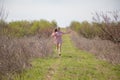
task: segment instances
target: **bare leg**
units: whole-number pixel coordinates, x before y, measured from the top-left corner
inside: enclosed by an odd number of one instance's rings
[[[59,55],[61,55],[61,48],[62,44],[59,43],[59,48],[58,52],[59,50]]]
[[[57,42],[56,46],[56,50],[58,53],[59,48],[59,44]]]

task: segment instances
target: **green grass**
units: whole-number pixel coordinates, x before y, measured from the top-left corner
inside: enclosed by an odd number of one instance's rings
[[[64,35],[66,36],[63,36],[64,41],[62,47],[62,56],[60,57],[54,57],[58,54],[55,54],[55,56],[46,58],[42,58],[34,59],[32,63],[33,67],[29,69],[24,71],[21,75],[22,76],[17,76],[16,75],[15,80],[120,80],[120,65],[113,65],[107,62],[96,59],[94,55],[86,52],[84,51],[79,50],[76,48],[74,46],[71,41],[69,37],[69,35]],[[47,76],[50,76],[48,79]],[[53,73],[50,72],[54,71],[53,72]]]
[[[49,58],[43,58],[41,59],[37,59],[33,60],[32,65],[33,65],[32,68],[29,69],[24,71],[21,75],[16,76],[14,80],[44,80],[44,74],[45,76],[51,64],[54,63],[54,60]]]

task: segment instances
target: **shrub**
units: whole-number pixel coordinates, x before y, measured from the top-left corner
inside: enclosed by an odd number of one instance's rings
[[[86,21],[82,22],[83,23],[77,22],[75,22],[73,21],[70,26],[71,28],[72,29],[76,31],[79,35],[81,35],[86,38],[94,38],[96,35],[97,37],[98,31],[97,27],[93,26],[91,25],[93,24],[91,24]]]
[[[38,36],[30,37],[18,38],[20,39],[16,38],[11,38],[3,36],[4,37],[0,36],[0,45],[1,43],[0,48],[0,80],[3,80],[3,78],[12,78],[12,75],[18,73],[20,73],[25,69],[31,66],[30,61],[32,58],[39,57],[44,57],[52,54],[53,53],[52,44],[51,40],[48,38],[42,37],[44,38],[39,38]]]
[[[89,39],[93,38],[97,36],[104,40],[109,40],[115,43],[119,44],[120,42],[120,18],[119,20],[120,16],[120,11],[112,11],[114,12],[110,12],[102,13],[104,12],[99,13],[95,13],[94,17],[93,15],[94,22],[90,23],[89,23],[86,21],[82,22],[82,23],[75,21],[71,22],[71,23],[70,27],[80,35],[81,35],[86,38],[90,38]]]
[[[7,29],[6,27],[7,33],[7,35],[15,37],[18,37],[31,36],[38,34],[41,36],[43,35],[46,36],[50,36],[51,33],[53,28],[55,28],[57,26],[57,22],[56,24],[55,21],[50,22],[46,20],[41,20],[39,21],[31,21],[33,22],[25,21],[17,21],[11,22],[7,25],[8,27]]]
[[[120,64],[120,55],[119,52],[120,54],[120,50],[119,46],[111,41],[107,40],[103,40],[98,37],[97,37],[93,39],[88,39],[81,36],[80,36],[74,32],[73,34],[72,32],[71,38],[76,47],[80,48],[79,49],[87,51],[93,54],[99,59],[107,61],[113,64]]]
[[[51,34],[53,27],[54,29],[55,22],[54,24],[44,20],[40,21],[37,21],[37,23],[33,21],[34,22],[24,21],[16,21],[8,23],[4,22],[1,21],[0,24],[0,43],[0,80],[10,80],[12,79],[12,75],[21,73],[23,70],[31,66],[30,61],[32,58],[39,57],[44,57],[52,54],[53,52],[52,46],[53,46],[50,38],[49,37]],[[33,29],[36,28],[38,29]]]
[[[98,26],[101,30],[101,33],[100,31],[99,37],[102,39],[110,40],[115,43],[120,43],[120,20],[119,22],[120,18],[119,20],[120,16],[120,11],[112,11],[114,12],[108,11],[110,12],[102,13],[104,12],[98,13],[96,12],[93,18],[95,20],[93,21],[99,24],[102,24]]]

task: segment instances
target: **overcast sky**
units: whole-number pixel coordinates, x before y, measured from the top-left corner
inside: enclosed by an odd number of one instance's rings
[[[36,20],[45,19],[50,21],[52,20],[56,20],[59,26],[64,27],[69,25],[71,21],[75,20],[78,21],[85,21],[83,20],[91,21],[92,19],[92,14],[90,13],[97,11],[107,11],[120,10],[120,0],[3,0],[6,8],[9,14],[7,20],[7,21],[24,20]]]

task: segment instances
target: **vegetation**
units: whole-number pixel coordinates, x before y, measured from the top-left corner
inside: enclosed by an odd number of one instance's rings
[[[50,22],[46,20],[42,20],[38,21],[30,21],[32,22],[26,21],[16,21],[8,23],[5,23],[4,21],[4,26],[2,30],[2,34],[4,34],[8,36],[17,37],[31,36],[34,35],[39,34],[37,35],[42,36],[43,35],[47,37],[50,36],[51,31],[52,33],[53,27],[54,29],[57,25],[57,23],[55,21],[51,22]],[[1,22],[1,25],[3,25],[3,22]]]
[[[0,80],[11,80],[14,74],[19,74],[23,72],[26,69],[30,67],[31,67],[30,60],[37,57],[44,57],[52,54],[53,53],[52,42],[50,38],[52,31],[57,25],[58,24],[54,21],[50,22],[46,20],[32,21],[13,21],[8,23],[6,22],[5,21],[4,17],[1,17],[4,15],[0,15]],[[2,14],[2,11],[1,12]]]
[[[117,12],[113,12],[114,21],[111,21],[109,17],[104,14],[100,14],[96,13],[95,17],[93,19],[96,21],[92,23],[89,23],[85,21],[81,23],[76,21],[73,21],[70,26],[72,30],[76,31],[79,34],[72,32],[71,40],[72,38],[74,44],[79,48],[90,52],[95,54],[97,57],[101,59],[101,60],[95,58],[94,55],[84,51],[80,51],[79,49],[75,48],[70,39],[68,35],[64,36],[64,41],[62,49],[62,57],[58,57],[54,50],[53,49],[53,44],[51,39],[50,36],[54,28],[57,27],[57,22],[53,20],[52,22],[42,19],[43,20],[33,21],[28,21],[24,20],[22,21],[18,21],[6,22],[5,19],[7,18],[7,14],[5,10],[3,5],[1,6],[0,4],[0,80],[74,80],[97,80],[120,80],[120,64],[119,66],[120,61],[120,57],[119,53],[120,51],[119,47],[120,39],[120,24]],[[100,18],[103,18],[103,21],[101,22]],[[108,61],[110,62],[112,63],[108,63]]]
[[[99,29],[86,21],[85,21],[81,23],[76,21],[73,21],[72,23],[71,21],[70,28],[75,31],[80,35],[81,35],[86,38],[91,38],[89,39],[93,38],[98,35],[99,31]]]
[[[18,75],[22,73],[25,70],[33,66],[30,64],[31,60],[32,59],[38,57],[43,57],[51,55],[53,52],[53,47],[52,42],[50,38],[52,31],[57,25],[56,21],[52,21],[50,22],[46,20],[32,21],[25,21],[27,20],[19,21],[15,21],[9,22],[9,23],[5,21],[7,17],[7,13],[3,5],[0,5],[0,80],[9,80],[13,79],[13,75]]]
[[[119,80],[120,78],[119,72],[120,74],[119,68],[120,66],[118,65],[113,65],[105,61],[100,60],[96,59],[94,55],[91,54],[84,51],[78,50],[80,49],[75,48],[71,41],[69,37],[69,35],[64,35],[66,36],[63,36],[64,41],[62,49],[62,56],[58,58],[56,53],[51,57],[46,58],[42,58],[34,59],[31,64],[33,65],[33,67],[29,69],[24,71],[21,75],[17,75],[15,76],[15,80],[48,80],[81,80],[94,80],[92,79],[101,80],[110,80],[108,79],[115,80]]]
[[[109,40],[115,43],[120,43],[120,32],[119,34],[120,30],[120,23],[119,19],[120,15],[120,11],[112,11],[114,12],[105,13],[101,12],[103,13],[95,13],[95,15],[93,17],[94,22],[93,23],[89,23],[86,21],[82,22],[82,23],[75,21],[71,22],[70,26],[72,30],[74,30],[79,34],[86,38],[92,38],[96,37],[96,36],[101,38],[102,39]]]
[[[120,23],[119,19],[120,13],[119,11],[112,11],[114,12],[102,13],[104,12],[100,13],[95,13],[93,17],[94,21],[95,22],[90,23],[86,21],[82,22],[82,23],[75,21],[71,22],[70,28],[74,31],[75,31],[71,37],[75,45],[80,49],[82,49],[92,53],[96,55],[98,59],[106,60],[114,64],[119,64],[120,62],[120,54],[119,56],[120,50]],[[75,33],[76,31],[77,33],[77,34]]]

